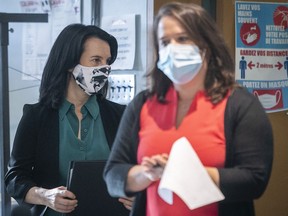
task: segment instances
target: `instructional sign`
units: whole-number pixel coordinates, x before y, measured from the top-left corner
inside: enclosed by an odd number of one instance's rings
[[[102,23],[101,27],[116,38],[118,43],[118,53],[116,61],[112,65],[112,70],[128,70],[133,69],[135,57],[136,47],[136,14],[126,14],[128,15],[116,16],[108,16],[102,17]]]
[[[288,109],[288,3],[270,3],[248,2],[235,2],[235,35],[236,44],[235,63],[236,81],[245,87],[259,99],[264,108],[268,112],[276,112]]]
[[[47,0],[21,0],[20,3],[21,9],[23,13],[48,13],[48,23],[24,23],[23,26],[22,42],[23,50],[22,54],[23,58],[22,71],[23,71],[22,80],[41,80],[42,74],[43,69],[47,60],[50,50],[55,40],[64,27],[72,23],[81,23],[80,10],[80,0],[63,0],[59,1]]]

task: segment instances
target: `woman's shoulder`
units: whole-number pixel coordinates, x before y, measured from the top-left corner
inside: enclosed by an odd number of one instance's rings
[[[39,103],[29,104],[24,104],[23,109],[23,116],[25,116],[28,118],[38,119],[42,119],[46,117],[52,119],[52,116],[57,116],[58,114],[58,109],[54,109],[50,107],[44,105],[38,102]]]
[[[246,102],[254,101],[258,100],[256,96],[252,93],[247,90],[246,88],[242,87],[237,87],[232,90],[231,89],[231,93],[229,99],[234,101],[236,102],[237,100],[237,104],[240,102],[245,102],[246,105],[248,103]]]
[[[31,104],[24,104],[23,109],[23,111],[38,111],[45,110],[45,111],[49,110],[53,110],[54,109],[50,108],[49,107],[44,105],[39,102]]]
[[[44,108],[38,101],[37,103],[29,104],[24,104],[23,109],[24,112],[29,112],[29,111],[31,112],[39,110]]]
[[[146,100],[150,95],[149,90],[145,89],[146,90],[143,90],[136,94],[133,100],[137,102],[145,102]]]
[[[149,91],[147,90],[143,90],[141,91],[135,95],[135,96],[131,102],[130,102],[128,106],[131,107],[135,107],[133,108],[139,109],[146,101],[149,96]]]
[[[100,100],[100,104],[102,101],[102,103],[107,105],[113,107],[121,109],[125,109],[126,105],[124,104],[117,103],[108,99],[105,98],[105,99]],[[98,101],[99,103],[99,100]]]
[[[104,115],[109,115],[113,114],[120,115],[120,117],[123,113],[126,107],[126,105],[117,103],[109,100],[106,98],[101,97],[97,97],[97,101],[100,109],[101,114]]]
[[[242,87],[236,87],[236,88],[232,90],[230,95],[228,99],[227,106],[229,108],[233,108],[231,109],[237,112],[239,111],[244,112],[245,112],[249,110],[254,111],[258,111],[265,112],[265,111],[262,105],[257,97],[253,93],[249,92],[246,88]]]

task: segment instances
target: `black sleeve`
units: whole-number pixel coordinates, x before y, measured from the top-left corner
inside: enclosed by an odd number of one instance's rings
[[[137,164],[137,151],[139,139],[138,134],[140,128],[139,123],[139,117],[144,100],[144,92],[141,92],[132,100],[126,109],[121,120],[115,140],[108,160],[104,172],[104,178],[106,182],[110,195],[116,197],[130,196],[133,194],[126,194],[125,189],[127,174],[131,167]]]
[[[244,89],[237,89],[230,97],[227,103],[225,114],[225,127],[226,143],[227,147],[226,152],[226,163],[225,168],[219,169],[220,179],[220,188],[225,197],[224,202],[237,201],[250,201],[261,196],[265,190],[268,183],[271,172],[273,156],[273,137],[271,125],[269,119],[258,99]]]
[[[37,125],[34,119],[35,112],[34,112],[30,105],[24,105],[24,112],[17,129],[10,158],[8,166],[8,170],[4,178],[6,186],[7,191],[10,196],[17,200],[18,203],[24,203],[25,196],[29,189],[36,185],[32,178],[32,173],[34,157],[34,146],[38,137],[34,135],[37,134]]]

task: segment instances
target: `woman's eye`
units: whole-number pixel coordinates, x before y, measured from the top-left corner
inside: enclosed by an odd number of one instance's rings
[[[179,37],[178,40],[178,42],[185,43],[185,42],[189,42],[190,41],[189,37]]]
[[[100,59],[93,59],[92,62],[97,65],[102,63],[102,60]]]

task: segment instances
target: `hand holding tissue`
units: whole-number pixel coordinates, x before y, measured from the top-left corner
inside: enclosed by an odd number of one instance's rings
[[[173,192],[177,194],[186,204],[191,210],[219,201],[224,199],[224,196],[219,189],[215,184],[208,174],[205,168],[202,164],[200,160],[188,140],[184,136],[174,142],[171,150],[170,155],[163,174],[158,188],[158,193],[163,200],[169,204],[173,204]]]

